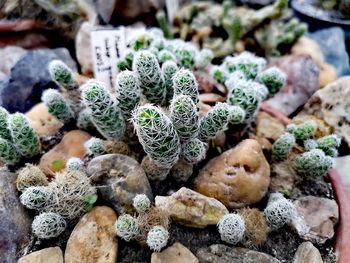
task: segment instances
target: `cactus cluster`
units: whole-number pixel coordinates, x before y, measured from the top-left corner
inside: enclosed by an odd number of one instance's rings
[[[136,211],[139,215],[136,217],[128,214],[124,214],[119,217],[115,223],[116,232],[118,236],[127,241],[136,240],[140,242],[145,242],[149,247],[151,249],[158,252],[159,251],[166,246],[169,238],[169,233],[167,229],[169,222],[168,216],[163,212],[152,206],[151,207],[151,202],[146,195],[140,194],[134,197],[133,202],[133,206]]]
[[[316,177],[324,176],[333,164],[333,159],[337,154],[337,149],[340,145],[340,139],[335,134],[329,135],[319,138],[315,138],[316,135],[317,125],[315,121],[306,121],[298,125],[294,124],[287,125],[287,130],[288,132],[280,136],[274,143],[272,147],[272,155],[276,161],[282,161],[288,159],[292,162],[292,166],[298,174],[307,176]],[[299,148],[298,154],[292,154],[293,149]],[[300,149],[304,150],[300,153]]]
[[[8,164],[14,164],[18,162],[22,157],[29,158],[34,156],[39,153],[41,149],[41,145],[40,140],[38,136],[32,127],[27,117],[21,113],[9,114],[5,108],[1,107],[0,108],[0,160],[1,160]]]

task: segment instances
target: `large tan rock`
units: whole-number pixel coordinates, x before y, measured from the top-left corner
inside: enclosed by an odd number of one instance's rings
[[[195,181],[195,190],[207,196],[215,198],[220,201],[228,208],[240,208],[260,201],[266,193],[270,182],[270,167],[265,158],[260,145],[256,140],[250,139],[246,139],[239,144],[234,148],[227,151],[210,161],[200,172]]]
[[[65,263],[80,263],[84,262],[99,263],[116,263],[118,246],[114,224],[117,218],[116,213],[111,208],[104,206],[99,206],[92,209],[90,212],[83,216],[75,227],[68,241],[65,253]]]
[[[155,199],[155,204],[158,208],[163,210],[176,222],[180,224],[192,227],[203,228],[209,225],[216,225],[223,216],[228,213],[227,209],[222,203],[215,199],[203,195],[184,187],[182,188],[170,196],[157,196]]]
[[[28,117],[31,124],[36,133],[41,137],[48,137],[54,135],[63,125],[63,123],[49,113],[47,108],[45,104],[44,103],[40,103],[35,106],[29,111],[25,114]]]
[[[77,157],[81,159],[85,156],[86,152],[84,145],[85,142],[90,139],[91,136],[87,133],[79,130],[74,130],[69,132],[62,138],[61,142],[49,151],[42,156],[40,161],[39,166],[43,171],[46,175],[51,175],[65,168],[66,161],[72,157]],[[53,164],[56,161],[62,162],[62,164],[58,165]]]
[[[300,244],[297,250],[293,260],[293,263],[323,263],[323,261],[319,251],[311,242],[302,242],[304,243]]]
[[[346,143],[350,146],[350,80],[350,76],[346,77],[342,77],[316,92],[305,105],[303,109],[303,113],[313,115],[320,119],[324,120],[325,122],[333,128],[335,133],[343,138]]]
[[[277,140],[285,131],[285,127],[283,123],[282,123],[277,119],[269,114],[265,112],[259,112],[256,119],[256,134],[258,137],[262,137],[274,140]]]
[[[189,249],[184,246],[180,243],[176,242],[170,247],[169,247],[163,251],[158,253],[156,252],[152,253],[151,259],[151,263],[179,263],[177,262],[186,263],[196,263],[200,262],[198,260]]]
[[[46,248],[29,254],[23,257],[18,260],[18,263],[49,263],[47,262],[54,263],[63,263],[63,257],[62,250],[58,247],[49,247],[51,248]]]

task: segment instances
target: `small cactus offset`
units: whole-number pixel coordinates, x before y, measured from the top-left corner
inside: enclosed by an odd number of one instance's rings
[[[238,214],[225,214],[220,220],[218,224],[218,228],[221,238],[223,241],[228,243],[234,245],[242,241],[243,237],[244,237],[245,227],[245,223],[242,217]]]
[[[161,104],[165,100],[166,92],[162,83],[162,79],[161,70],[158,62],[156,56],[149,51],[143,50],[136,53],[133,62],[133,72],[137,74],[141,89],[143,94],[147,99],[151,103]]]
[[[270,195],[270,196],[268,204],[264,211],[264,215],[267,223],[271,230],[276,230],[282,227],[291,220],[292,217],[294,212],[294,205],[290,201],[283,197],[283,195],[279,193],[274,193]]]
[[[178,160],[180,152],[180,140],[178,134],[177,134],[173,125],[168,117],[158,108],[151,105],[146,105],[136,109],[133,114],[133,123],[140,142],[142,145],[144,150],[157,165],[163,168],[171,168]]]
[[[334,157],[337,155],[337,151],[336,148],[340,146],[341,139],[336,135],[334,134],[331,135],[325,136],[321,138],[320,138],[316,141],[317,147],[317,148],[322,150],[327,155]]]
[[[205,142],[216,137],[217,133],[224,130],[227,126],[229,123],[231,119],[231,115],[230,106],[226,103],[217,103],[212,109],[208,111],[204,117],[200,120],[199,129],[199,139],[204,142]]]
[[[141,93],[140,88],[139,82],[137,78],[136,74],[130,71],[124,71],[117,74],[116,85],[116,98],[118,102],[118,106],[126,117],[130,117],[132,112],[139,102]]]
[[[140,233],[140,229],[139,225],[138,220],[130,215],[126,214],[122,214],[124,215],[119,216],[115,224],[116,231],[118,236],[127,241],[129,241],[136,238]]]
[[[203,69],[210,64],[211,64],[212,58],[213,60],[214,56],[213,52],[209,49],[203,49],[196,55],[195,60],[195,64],[196,68],[201,69]]]
[[[11,133],[9,129],[8,128],[8,120],[9,114],[5,108],[1,107],[0,108],[0,138],[11,141]]]
[[[317,127],[317,125],[315,121],[311,120],[312,121],[307,121],[299,125],[291,124],[287,126],[287,131],[295,136],[296,140],[306,140],[313,137],[316,131]]]
[[[43,186],[33,186],[26,188],[20,197],[21,202],[26,208],[31,209],[39,210],[45,207],[48,203],[50,199],[51,195],[51,193],[50,188]]]
[[[20,113],[16,113],[9,116],[8,121],[9,128],[11,132],[11,136],[13,141],[13,145],[15,146],[17,152],[22,156],[28,158],[33,156],[39,153],[41,146],[39,137],[31,126],[26,116]]]
[[[169,237],[169,232],[162,226],[155,226],[148,232],[147,239],[147,244],[150,248],[151,249],[157,252],[158,252],[167,245],[167,244]]]
[[[322,150],[318,149],[313,149],[309,151],[302,154],[298,156],[294,159],[293,164],[294,167],[297,172],[302,175],[314,177],[320,177],[326,175],[327,171],[332,167],[333,163],[333,158],[329,156],[326,155]]]
[[[230,123],[235,124],[240,124],[244,123],[246,114],[244,110],[239,106],[231,106],[229,110],[230,110],[231,120],[230,118]]]
[[[17,151],[14,145],[9,141],[2,138],[0,138],[0,160],[1,160],[8,164],[13,164],[17,163],[20,159],[21,157],[19,153]]]
[[[94,125],[91,119],[91,115],[88,108],[87,110],[85,107],[85,109],[79,112],[76,124],[78,128],[85,130],[89,129],[90,128],[94,127]]]
[[[42,100],[47,107],[48,108],[48,112],[64,123],[68,123],[69,122],[73,119],[74,115],[74,114],[70,107],[68,102],[60,92],[56,90],[52,89],[47,89],[49,90],[45,90],[42,96]]]
[[[77,86],[75,82],[73,73],[69,67],[62,61],[58,60],[54,60],[52,61],[51,61],[48,68],[52,79],[60,86],[68,90],[73,89]]]
[[[287,158],[288,154],[290,153],[296,142],[294,135],[293,135],[289,133],[284,133],[286,134],[281,135],[274,143],[272,146],[272,154],[275,159],[276,157],[276,160],[281,161]]]
[[[106,88],[103,83],[92,80],[85,84],[82,88],[82,95],[83,101],[85,105],[89,110],[91,114],[91,119],[101,134],[107,138],[114,139],[121,139],[124,135],[126,129],[126,125],[121,110],[117,105],[112,99]]]
[[[174,94],[175,96],[180,94],[187,95],[192,99],[195,104],[197,104],[199,100],[198,95],[199,97],[198,90],[198,85],[194,75],[193,74],[190,70],[184,69],[180,69],[180,70],[176,72],[173,78],[173,82]]]
[[[170,118],[180,139],[184,141],[193,138],[197,136],[198,132],[199,125],[196,106],[190,97],[186,95],[179,95],[174,97],[171,103],[170,108]]]
[[[88,141],[85,142],[84,146],[89,154],[98,155],[100,155],[106,153],[106,148],[103,140],[100,139],[95,137],[91,137]]]
[[[161,69],[164,81],[163,84],[165,86],[166,94],[166,101],[168,102],[172,99],[174,94],[173,83],[173,78],[175,74],[178,70],[178,67],[174,61],[167,61],[164,63],[163,64]]]
[[[135,209],[139,214],[147,212],[151,206],[151,203],[148,197],[144,194],[139,194],[135,196],[133,200],[133,206]]]
[[[276,94],[284,85],[286,81],[286,77],[285,73],[284,73],[276,67],[272,67],[262,72],[258,75],[258,81],[265,85],[268,89],[269,90],[269,94],[272,95]]]
[[[194,164],[199,162],[205,159],[206,153],[206,148],[204,143],[198,139],[194,138],[182,144],[182,150],[181,154],[184,159],[187,163]]]
[[[181,67],[187,68],[189,69],[194,67],[195,63],[196,54],[196,50],[195,45],[194,47],[192,43],[183,43],[181,44],[175,48],[175,55],[180,66]]]
[[[42,213],[37,216],[34,219],[32,223],[32,230],[34,235],[41,239],[49,239],[57,237],[66,229],[67,224],[64,218],[58,214],[56,213]]]
[[[219,83],[223,84],[224,83],[228,80],[229,76],[229,73],[225,70],[223,66],[213,66],[211,70],[211,74],[215,80]]]
[[[71,157],[70,160],[69,158],[66,164],[66,168],[72,170],[81,170],[83,168],[84,162],[79,158],[75,157]]]
[[[18,191],[22,192],[27,188],[33,186],[46,186],[48,185],[48,181],[46,176],[41,170],[39,167],[31,164],[25,164],[27,165],[18,172],[18,176],[16,182],[16,186]]]

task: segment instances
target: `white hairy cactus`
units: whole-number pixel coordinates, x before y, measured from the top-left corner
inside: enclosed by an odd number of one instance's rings
[[[31,209],[39,210],[43,208],[47,205],[50,200],[51,194],[51,190],[49,187],[43,186],[32,186],[27,188],[23,191],[23,192],[20,197],[21,202],[26,208]]]
[[[245,224],[243,218],[238,214],[225,214],[220,220],[218,224],[218,229],[222,240],[230,244],[234,245],[238,243],[243,239],[245,230]]]
[[[140,229],[139,225],[138,220],[130,215],[126,214],[122,214],[124,215],[119,216],[115,224],[117,235],[127,241],[129,241],[136,238],[140,233]]]
[[[148,197],[144,194],[139,194],[135,196],[133,200],[133,206],[138,213],[145,213],[150,208],[151,204],[151,203]]]
[[[68,123],[69,122],[73,119],[74,115],[74,114],[68,102],[60,92],[56,90],[52,89],[49,89],[44,91],[41,99],[47,107],[48,108],[48,112],[64,123]]]
[[[270,195],[270,196],[268,204],[264,211],[264,215],[267,223],[271,230],[276,230],[282,227],[291,220],[292,217],[294,212],[294,204],[285,198],[279,193],[274,193]]]
[[[66,164],[67,169],[74,170],[81,170],[84,164],[84,162],[79,158],[75,157],[71,157],[70,160],[69,158]]]
[[[151,249],[157,252],[158,252],[167,245],[167,244],[169,237],[169,233],[164,227],[160,226],[155,226],[148,232],[147,239],[147,244],[150,248]]]
[[[84,146],[88,153],[91,154],[96,155],[100,155],[106,152],[106,148],[103,140],[99,138],[93,137],[89,139],[89,140],[85,142]]]
[[[67,224],[64,218],[58,214],[56,213],[42,213],[37,216],[34,219],[32,223],[32,230],[34,235],[41,239],[47,239],[54,238],[60,235],[66,228]]]
[[[175,96],[180,94],[187,95],[192,99],[195,104],[197,104],[199,100],[198,87],[197,81],[196,81],[195,77],[191,71],[186,69],[180,69],[180,70],[176,72],[173,78],[173,82],[174,94]]]

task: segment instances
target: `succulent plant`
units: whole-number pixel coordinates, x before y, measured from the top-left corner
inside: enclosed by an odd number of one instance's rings
[[[164,80],[163,85],[165,86],[166,94],[166,101],[170,101],[173,97],[174,93],[173,84],[173,78],[176,72],[178,71],[178,67],[174,61],[167,61],[163,63],[161,68],[163,79]]]
[[[197,136],[198,132],[199,125],[196,106],[190,96],[184,95],[179,95],[175,96],[171,102],[170,109],[170,118],[176,131],[180,138],[180,139],[184,141],[193,138]]]
[[[209,49],[201,49],[197,55],[196,54],[195,61],[195,67],[199,69],[203,69],[209,65],[214,57],[214,56],[213,52]]]
[[[163,50],[161,50],[158,54],[158,59],[160,63],[165,63],[167,61],[171,61],[176,62],[176,58],[174,54],[170,51],[165,49]]]
[[[18,191],[22,192],[27,188],[33,186],[46,186],[48,185],[48,181],[46,176],[41,170],[39,167],[31,164],[25,164],[27,165],[20,170],[19,170],[16,182],[16,186]]]
[[[272,154],[276,160],[281,161],[285,159],[291,151],[292,149],[296,143],[295,136],[289,133],[284,133],[286,134],[281,135],[274,143],[272,146]]]
[[[195,64],[196,52],[196,48],[192,43],[188,42],[184,43],[183,43],[175,48],[174,52],[177,60],[181,68],[182,67],[189,69],[193,68]]]
[[[177,162],[180,152],[180,140],[170,119],[163,113],[161,109],[151,105],[146,105],[136,109],[134,112],[132,121],[134,125],[139,140],[145,151],[158,166],[165,168],[170,168]]]
[[[317,148],[322,150],[325,154],[331,156],[331,157],[335,157],[337,155],[337,151],[336,148],[340,146],[341,139],[336,135],[334,134],[331,135],[325,136],[321,138],[320,138],[316,141],[317,147]]]
[[[211,74],[213,77],[217,82],[222,84],[225,83],[225,80],[226,82],[229,76],[229,73],[222,67],[224,66],[213,66],[211,70]]]
[[[0,139],[0,159],[6,163],[10,164],[14,164],[18,162],[19,161],[21,157],[19,153],[17,151],[14,145],[9,141],[5,139],[1,138]]]
[[[93,80],[89,80],[82,88],[82,98],[85,105],[88,109],[91,115],[91,119],[94,124],[101,134],[107,138],[114,139],[121,139],[124,135],[126,129],[126,125],[121,110],[118,106],[112,99],[106,88],[103,83]]]
[[[69,122],[73,119],[74,115],[74,114],[68,102],[60,92],[56,90],[52,89],[49,89],[44,91],[42,96],[42,100],[47,107],[48,108],[48,112],[64,123],[68,123]]]
[[[76,86],[73,73],[69,67],[62,61],[58,60],[55,60],[51,61],[48,68],[52,79],[60,86],[67,89],[74,89]]]
[[[311,120],[312,121],[307,121],[302,123],[298,125],[293,124],[289,124],[287,127],[287,131],[292,134],[293,134],[297,141],[298,140],[306,140],[313,137],[316,131],[317,127],[317,125],[315,121]]]
[[[199,129],[199,134],[198,138],[202,141],[205,142],[216,137],[217,133],[224,130],[227,126],[229,123],[231,119],[231,115],[230,106],[226,103],[217,103],[213,108],[208,111],[204,117],[200,120]]]
[[[1,107],[0,108],[0,138],[10,141],[11,141],[11,133],[9,129],[8,128],[8,120],[9,114],[7,110],[5,108]]]
[[[294,205],[282,195],[278,193],[274,193],[270,195],[270,196],[268,204],[264,211],[264,215],[267,223],[271,230],[276,230],[282,227],[291,220],[292,217],[294,212]]]
[[[258,75],[258,81],[263,84],[268,88],[270,96],[271,95],[273,95],[277,93],[284,85],[286,81],[286,75],[281,70],[276,67],[272,67],[262,72]]]
[[[217,226],[218,226],[218,230],[223,241],[234,245],[238,243],[243,240],[245,229],[245,224],[243,219],[239,214],[235,214],[231,213],[233,214],[227,214],[222,217],[219,222]]]
[[[232,106],[229,108],[231,117],[230,119],[230,123],[235,124],[240,124],[244,123],[246,114],[244,110],[239,106]]]
[[[144,194],[139,194],[135,196],[133,200],[133,206],[138,213],[143,213],[147,212],[151,205],[151,203],[148,197]]]
[[[293,166],[298,173],[302,175],[314,177],[319,177],[324,176],[331,167],[332,167],[333,163],[333,158],[329,156],[326,155],[322,150],[318,149],[313,149],[300,155],[295,158],[293,162]]]
[[[11,132],[12,141],[14,146],[19,154],[27,158],[31,157],[39,153],[41,146],[39,137],[31,126],[29,121],[26,116],[20,113],[16,113],[9,116],[8,121],[9,128]]]
[[[167,245],[167,244],[169,237],[169,232],[162,226],[155,226],[148,232],[147,239],[147,244],[150,248],[151,249],[157,252],[158,252]]]
[[[66,168],[72,170],[81,170],[84,164],[84,162],[79,158],[75,157],[71,157],[70,160],[69,158],[66,164]]]
[[[26,208],[31,209],[39,210],[43,208],[47,205],[49,201],[51,196],[51,192],[49,187],[43,186],[30,186],[24,190],[20,197],[21,202]]]
[[[85,107],[85,109],[79,112],[76,124],[78,128],[85,130],[87,130],[94,127],[94,125],[91,119],[91,115],[88,108],[87,110]]]
[[[37,216],[34,219],[32,223],[32,230],[34,235],[41,239],[49,239],[57,237],[66,229],[67,224],[64,218],[58,214],[56,213],[42,213]]]
[[[177,71],[173,77],[173,81],[174,95],[175,96],[183,94],[183,95],[187,95],[192,99],[195,104],[197,104],[199,100],[198,95],[198,85],[196,80],[193,74],[190,70],[186,69],[179,69],[181,70]]]
[[[119,216],[115,224],[117,235],[123,239],[127,241],[134,239],[139,235],[140,231],[138,220],[130,215],[126,214],[122,214],[124,215]]]
[[[116,98],[118,102],[118,106],[122,111],[125,117],[130,117],[132,112],[139,102],[141,93],[140,88],[139,82],[136,74],[131,71],[122,71],[117,75],[116,82]]]
[[[85,142],[84,146],[87,150],[89,154],[98,155],[100,155],[106,152],[106,148],[103,140],[100,139],[95,137],[93,137],[88,140],[88,141]]]
[[[181,154],[184,159],[187,163],[194,164],[199,162],[205,159],[206,153],[206,147],[204,143],[198,139],[196,138],[187,141],[181,145],[182,150]]]

